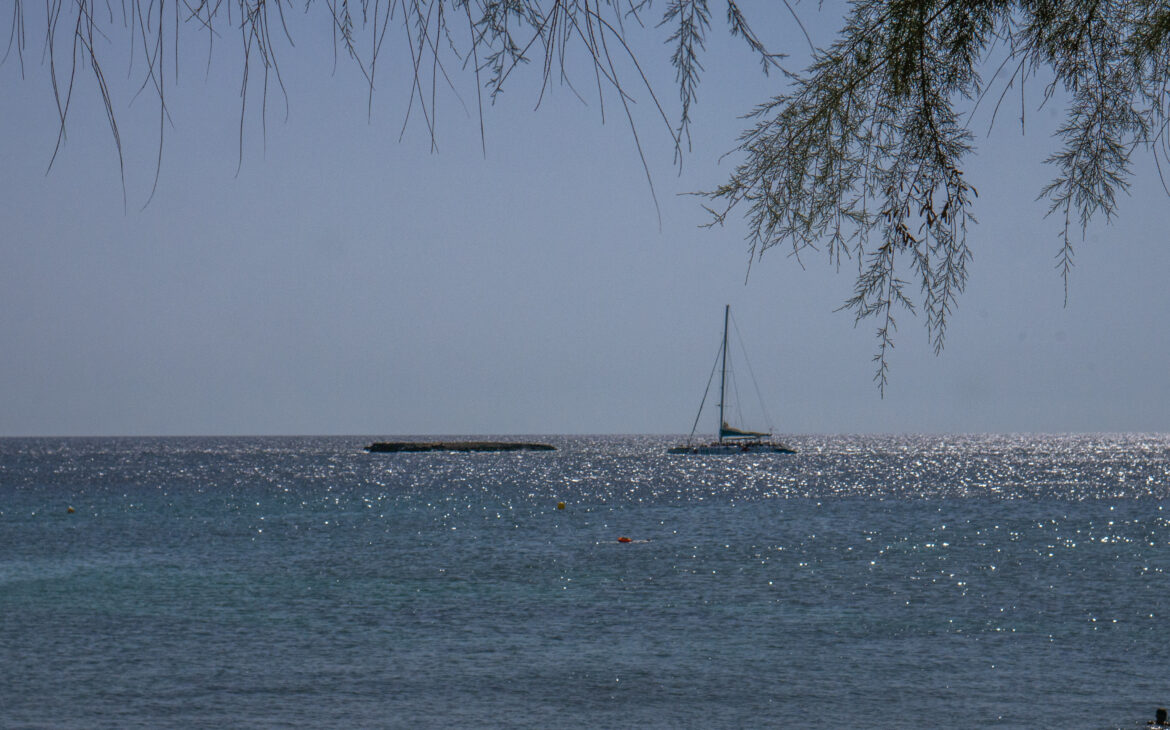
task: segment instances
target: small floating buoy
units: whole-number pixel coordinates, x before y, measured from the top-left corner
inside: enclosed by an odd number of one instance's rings
[[[561,501],[559,503],[558,501],[556,508],[559,510],[564,510],[566,506],[565,502]]]
[[[628,543],[632,542],[631,538],[625,536],[621,536],[616,540],[620,543]]]
[[[67,509],[67,513],[69,514],[73,514],[75,513],[75,509],[71,506],[70,505]]]

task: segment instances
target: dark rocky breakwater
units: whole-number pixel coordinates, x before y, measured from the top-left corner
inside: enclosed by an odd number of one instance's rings
[[[555,447],[547,444],[537,443],[484,441],[424,442],[407,441],[409,442],[376,442],[365,447],[366,452],[377,453],[426,452],[435,451],[474,452],[534,451],[556,451]]]

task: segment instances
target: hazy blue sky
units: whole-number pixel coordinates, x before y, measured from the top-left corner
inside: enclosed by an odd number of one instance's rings
[[[970,278],[941,357],[933,356],[922,321],[903,314],[884,400],[872,382],[873,325],[834,311],[850,293],[854,278],[813,257],[802,267],[776,249],[755,264],[747,284],[743,223],[707,230],[699,199],[680,194],[717,185],[730,171],[742,114],[783,86],[780,76],[763,77],[748,52],[714,32],[694,124],[694,146],[679,175],[668,135],[642,93],[636,115],[661,208],[660,226],[626,121],[610,96],[604,125],[586,73],[579,80],[588,106],[557,85],[538,109],[532,68],[486,114],[486,154],[481,150],[472,83],[462,83],[464,103],[440,89],[439,151],[433,154],[417,114],[401,139],[407,74],[384,61],[370,120],[362,79],[343,58],[334,73],[328,36],[298,15],[290,20],[297,47],[282,52],[290,112],[273,96],[266,138],[250,111],[238,176],[239,82],[232,36],[220,40],[205,81],[206,47],[188,42],[171,108],[161,179],[148,206],[158,121],[148,93],[134,99],[140,65],[126,79],[124,62],[108,68],[126,147],[128,210],[124,212],[116,156],[94,87],[83,75],[70,112],[69,138],[46,176],[58,125],[36,30],[30,33],[24,73],[12,57],[0,69],[5,91],[0,138],[0,435],[229,434],[675,433],[688,431],[718,345],[723,304],[731,303],[776,428],[787,432],[1170,431],[1170,287],[1170,201],[1145,160],[1113,226],[1098,221],[1079,248],[1068,308],[1056,264],[1058,225],[1034,199],[1051,172],[1043,164],[1059,108],[1037,110],[1039,83],[1028,108],[1028,135],[1021,136],[1014,107],[979,147],[966,176],[979,189]],[[668,110],[677,113],[667,48],[648,42],[638,49]],[[803,41],[779,15],[758,28],[772,46],[799,53]],[[827,41],[841,6],[802,9],[816,37]]]

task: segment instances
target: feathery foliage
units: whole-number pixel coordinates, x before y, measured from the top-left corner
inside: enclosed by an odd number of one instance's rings
[[[815,50],[806,70],[792,74],[752,29],[736,0],[724,0],[728,33],[741,39],[767,70],[779,69],[782,92],[755,109],[737,147],[741,160],[726,182],[708,193],[714,225],[740,210],[748,223],[752,259],[779,245],[798,258],[819,250],[838,268],[848,259],[858,268],[854,294],[842,306],[860,320],[877,321],[876,381],[884,394],[897,314],[922,312],[936,353],[943,347],[946,328],[966,283],[976,190],[963,174],[964,161],[973,153],[970,112],[979,103],[1040,78],[1039,104],[1066,104],[1060,150],[1047,160],[1055,175],[1039,194],[1062,224],[1057,259],[1067,293],[1075,233],[1099,215],[1111,219],[1128,184],[1134,153],[1148,152],[1160,167],[1169,158],[1170,6],[1163,0],[853,0],[835,42]],[[257,79],[262,119],[271,88],[284,89],[277,55],[293,45],[286,18],[297,7],[331,25],[337,55],[348,55],[373,90],[384,43],[409,53],[411,87],[405,117],[417,110],[436,144],[437,89],[459,72],[475,76],[482,132],[483,103],[498,99],[514,71],[531,63],[539,66],[544,89],[555,80],[575,89],[570,70],[588,68],[599,99],[617,96],[640,153],[642,148],[630,109],[632,83],[648,93],[679,155],[689,148],[691,116],[703,71],[702,56],[712,17],[709,0],[666,0],[660,26],[666,26],[679,95],[677,122],[659,104],[631,40],[654,0],[288,0],[14,0],[8,49],[0,62],[15,56],[24,74],[30,8],[44,2],[44,53],[57,103],[61,147],[78,74],[88,70],[99,91],[121,161],[121,138],[102,60],[113,38],[128,37],[143,87],[158,98],[159,166],[167,117],[168,65],[184,33],[205,34],[208,49],[229,33],[238,36],[241,64],[241,146],[244,113]],[[985,83],[979,71],[995,59],[1007,73],[995,88]],[[790,13],[792,22],[801,23],[787,0],[767,11]]]
[[[700,57],[711,20],[707,0],[670,0],[661,23],[675,28],[669,43],[677,45],[672,59],[678,74],[683,111],[676,127],[660,104],[628,42],[628,26],[641,27],[653,0],[13,0],[8,47],[0,63],[14,56],[25,74],[29,18],[39,17],[32,8],[43,2],[44,55],[56,101],[60,126],[56,154],[65,138],[73,93],[81,75],[91,74],[102,100],[121,163],[123,155],[115,104],[104,66],[116,39],[125,39],[143,88],[153,91],[158,101],[160,165],[168,113],[166,102],[183,36],[204,36],[209,55],[225,37],[238,36],[241,86],[240,145],[243,153],[244,113],[258,99],[262,124],[266,120],[270,91],[284,92],[280,55],[294,45],[288,21],[294,11],[315,16],[332,30],[335,56],[347,55],[367,82],[372,97],[384,49],[393,49],[394,62],[409,64],[410,93],[405,105],[405,125],[416,113],[429,131],[432,148],[437,145],[436,119],[440,86],[456,91],[455,74],[473,75],[482,136],[484,103],[497,101],[516,70],[533,63],[541,68],[542,92],[556,79],[576,91],[569,69],[590,70],[604,120],[606,95],[616,96],[627,117],[639,154],[643,152],[630,108],[633,85],[642,86],[681,156],[683,139],[689,138],[690,110],[702,70]],[[728,32],[739,37],[768,64],[776,65],[777,57],[767,52],[733,1],[728,0]]]
[[[715,221],[723,221],[732,210],[746,206],[753,254],[784,245],[797,257],[822,248],[835,265],[852,258],[859,267],[854,295],[843,305],[860,320],[877,320],[876,381],[884,393],[897,309],[913,313],[920,305],[936,353],[942,348],[947,324],[966,282],[971,253],[967,237],[976,190],[963,175],[964,160],[972,153],[972,134],[960,110],[970,110],[991,92],[978,71],[995,56],[1009,73],[1000,94],[1037,76],[1045,82],[1040,104],[1067,99],[1066,118],[1057,133],[1064,147],[1047,160],[1056,175],[1039,194],[1048,201],[1048,212],[1063,219],[1058,260],[1067,291],[1073,251],[1073,219],[1083,230],[1096,215],[1114,216],[1118,193],[1127,189],[1133,152],[1146,149],[1160,163],[1167,158],[1167,84],[1170,80],[1170,7],[1160,0],[855,0],[835,43],[816,52],[813,61],[786,92],[757,107],[738,147],[745,156],[727,182],[712,192]]]

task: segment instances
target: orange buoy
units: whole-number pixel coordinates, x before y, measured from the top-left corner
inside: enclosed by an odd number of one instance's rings
[[[620,543],[628,543],[632,542],[631,538],[624,536],[620,536],[617,541]]]
[[[558,502],[556,507],[558,510],[562,510],[566,508],[565,502],[561,501],[559,502]]]

